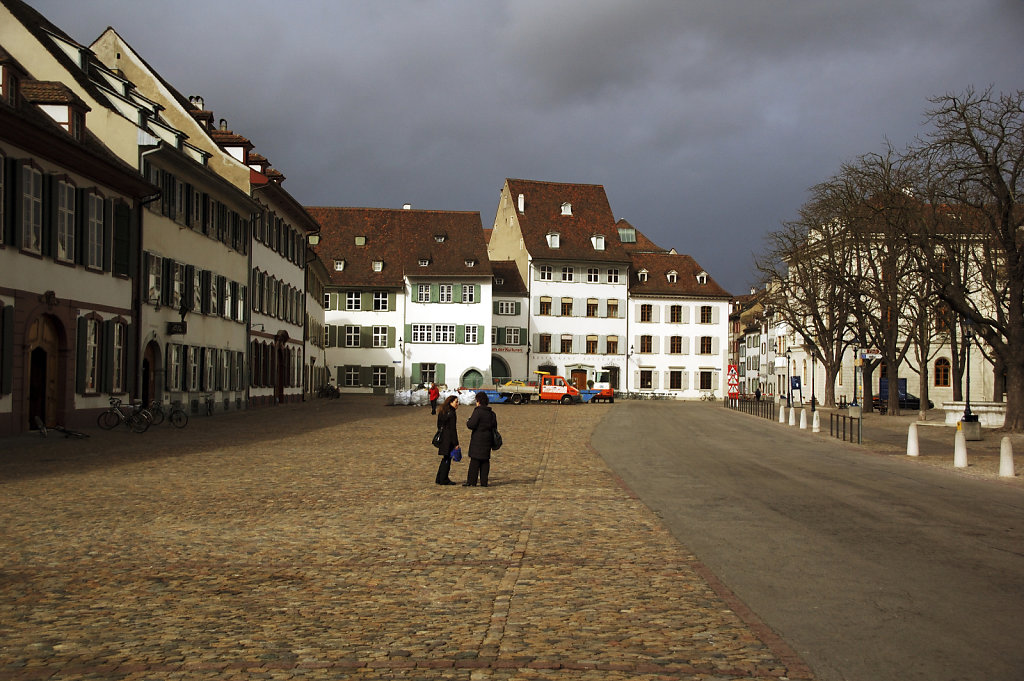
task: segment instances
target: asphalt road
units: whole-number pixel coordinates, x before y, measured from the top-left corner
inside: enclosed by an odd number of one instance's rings
[[[645,504],[661,515],[668,529],[800,655],[822,681],[1017,681],[1024,678],[1024,490],[907,462],[898,455],[873,454],[861,448],[705,403],[620,401],[593,434],[593,446]]]

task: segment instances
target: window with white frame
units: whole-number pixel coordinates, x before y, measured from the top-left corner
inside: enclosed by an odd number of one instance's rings
[[[372,339],[373,347],[382,348],[387,346],[388,328],[387,326],[373,326]]]
[[[444,303],[451,303],[453,300],[453,284],[439,284],[439,302]]]
[[[323,308],[326,310],[330,310],[330,292],[324,292],[323,297]]]
[[[417,284],[417,302],[424,303],[430,303],[430,284]]]
[[[462,303],[475,303],[475,286],[471,284],[462,284]]]
[[[421,377],[421,382],[426,383],[434,383],[436,380],[436,363],[423,363],[420,365]]]
[[[186,390],[195,390],[199,388],[200,366],[200,352],[201,348],[191,345],[188,349],[188,366],[187,385],[182,387]]]
[[[520,328],[516,327],[505,327],[505,339],[507,345],[520,345]]]
[[[372,263],[372,268],[374,272],[381,272],[383,268],[383,261],[379,260],[374,260]]]
[[[359,291],[346,291],[346,310],[349,311],[360,310],[361,306],[361,296]]]
[[[103,269],[103,256],[105,247],[104,240],[104,201],[100,196],[90,193],[88,197],[88,226],[86,232],[87,259],[86,263],[87,267],[95,269]]]
[[[58,182],[57,190],[58,198],[56,259],[66,262],[73,261],[75,256],[75,222],[76,190],[74,186],[64,180]]]
[[[161,257],[148,252],[146,255],[147,265],[147,290],[146,299],[148,303],[158,305],[161,303],[162,281],[162,275],[163,263]]]
[[[412,342],[417,343],[428,343],[433,342],[432,326],[428,324],[412,324]]]
[[[125,325],[119,322],[115,322],[112,326],[112,335],[111,344],[112,350],[111,359],[112,365],[111,370],[111,392],[116,393],[124,392],[124,371]]]
[[[456,339],[456,324],[438,324],[435,328],[435,332],[436,342],[441,343],[454,343]]]
[[[344,377],[344,385],[347,387],[359,387],[359,368],[350,366],[345,368]]]
[[[615,268],[607,269],[607,283],[619,283],[619,270]]]
[[[86,323],[85,354],[84,360],[85,364],[85,372],[84,393],[94,393],[98,391],[99,371],[99,336],[100,322],[94,319],[87,319]]]
[[[599,282],[600,277],[598,268],[588,268],[587,273],[587,279],[588,283],[595,283]]]
[[[574,279],[574,266],[563,266],[562,271],[562,281],[567,282],[572,282]]]
[[[181,344],[171,344],[167,381],[167,388],[170,390],[181,390],[182,372],[183,348]]]
[[[648,280],[648,271],[645,269],[638,272],[638,280],[641,282],[647,282]]]
[[[215,316],[219,315],[220,292],[219,294],[221,276],[211,274],[210,279],[210,289],[208,293],[209,305],[208,313]],[[275,303],[273,297],[271,297],[271,306]],[[270,290],[274,289],[271,285]]]
[[[559,233],[553,232],[546,235],[547,242],[549,247],[553,249],[558,249],[560,246],[560,237]]]
[[[180,263],[175,262],[171,264],[172,287],[170,305],[176,310],[181,308],[183,297],[185,281],[185,266]]]
[[[511,315],[515,314],[515,301],[498,301],[497,313],[501,315]]]
[[[225,390],[232,389],[231,384],[231,352],[224,349],[221,353],[221,385]]]
[[[551,265],[540,265],[539,276],[540,280],[548,281],[552,280],[553,276],[553,269]]]
[[[346,325],[345,328],[345,347],[359,347],[360,339],[360,326]]]
[[[700,324],[711,324],[713,319],[712,306],[708,305],[703,305],[700,309]]]
[[[388,311],[388,293],[385,291],[375,291],[373,294],[373,309],[376,311]]]
[[[595,235],[591,237],[591,238],[594,249],[600,251],[605,249],[605,237],[602,235]]]
[[[465,330],[465,344],[477,344],[479,336],[479,325],[466,325]]]
[[[191,302],[193,311],[197,312],[201,311],[202,303],[202,271],[198,268],[194,268],[193,273],[193,279],[192,283],[193,289],[193,299]]]
[[[204,374],[203,381],[203,389],[210,391],[215,390],[215,381],[217,365],[215,356],[216,352],[214,348],[205,348]]]
[[[491,336],[491,341],[490,341],[492,346],[497,345],[497,333],[498,327],[492,325]]]
[[[22,172],[22,234],[21,245],[22,249],[34,253],[41,253],[42,221],[42,173],[31,166],[25,165]]]
[[[669,283],[676,283],[678,279],[678,273],[674,270],[667,273],[667,279]]]
[[[345,266],[345,260],[334,260],[334,271],[343,271]]]
[[[371,372],[372,387],[387,387],[387,367],[381,366],[373,366]]]

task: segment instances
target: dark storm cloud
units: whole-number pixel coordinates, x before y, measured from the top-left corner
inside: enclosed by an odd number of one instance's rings
[[[803,0],[628,1],[586,0],[312,2],[137,0],[29,0],[77,40],[88,43],[110,24],[184,94],[202,94],[210,107],[286,175],[288,190],[306,204],[397,206],[410,201],[418,207],[478,211],[489,227],[504,177],[604,184],[617,217],[625,217],[663,246],[690,253],[727,288],[742,293],[750,280],[750,254],[759,249],[762,235],[796,213],[809,186],[828,177],[843,160],[878,149],[886,138],[901,147],[919,134],[928,97],[974,85],[1006,90],[1023,88],[1019,38],[1024,27],[1024,3],[1019,0],[859,0],[837,3]]]

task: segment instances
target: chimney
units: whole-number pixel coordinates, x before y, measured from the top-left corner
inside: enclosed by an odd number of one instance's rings
[[[403,204],[403,209],[406,210],[411,210],[412,208],[412,204],[410,203],[407,203]]]
[[[219,129],[222,131],[227,131],[227,124],[226,119],[222,118],[219,122]]]
[[[525,213],[525,198],[524,194],[518,194],[518,213]]]

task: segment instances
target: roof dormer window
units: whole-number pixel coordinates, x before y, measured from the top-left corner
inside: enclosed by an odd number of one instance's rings
[[[417,261],[420,267],[424,267],[429,266],[430,262],[430,258],[421,258]]]
[[[572,216],[572,206],[570,202],[565,202],[561,204],[561,215],[566,216]]]
[[[501,277],[496,277],[494,281],[496,285],[501,285],[504,283],[504,279]]]
[[[366,236],[355,236],[355,245],[358,246],[365,246],[367,241],[367,240]]]
[[[372,263],[372,268],[374,272],[381,272],[385,263],[381,260],[373,260]]]
[[[708,276],[707,272],[703,271],[696,275],[697,282],[701,285],[706,285],[708,280]]]
[[[334,262],[334,271],[343,271],[345,267],[346,261],[342,259],[340,260],[336,259]]]
[[[555,232],[551,232],[546,235],[547,241],[549,248],[555,249],[559,248],[560,244],[560,237],[559,233]]]
[[[676,283],[678,280],[678,272],[674,270],[667,273],[667,279],[669,283]]]
[[[475,266],[477,262],[475,259],[465,259],[465,265],[468,267],[475,267]]]
[[[647,269],[643,269],[638,272],[638,280],[641,282],[647,282],[649,273]]]
[[[591,238],[592,244],[594,249],[600,251],[605,250],[605,237],[602,235],[593,235]]]
[[[445,242],[447,238],[447,234],[435,234],[434,237],[435,242],[440,243],[441,243]]]

